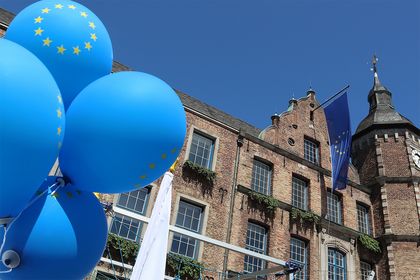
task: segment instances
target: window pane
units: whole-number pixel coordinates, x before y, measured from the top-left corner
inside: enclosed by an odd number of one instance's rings
[[[248,223],[247,235],[246,240],[246,249],[259,253],[266,254],[267,248],[267,232],[265,228],[258,225],[252,223]],[[249,273],[259,270],[263,269],[265,266],[265,261],[251,256],[246,255],[244,259],[244,272]]]
[[[308,206],[307,199],[307,186],[306,182],[297,178],[293,177],[292,180],[292,205],[297,208],[304,209],[302,210],[307,210]]]
[[[341,203],[340,199],[337,195],[330,192],[327,192],[327,219],[333,222],[340,224],[342,223],[341,218]]]
[[[317,144],[309,140],[305,139],[304,140],[304,158],[309,161],[313,163],[317,163],[320,161],[318,160],[319,154],[319,149]]]
[[[211,168],[213,151],[214,147],[214,140],[204,136],[198,133],[194,132],[193,135],[190,149],[189,160],[198,165],[202,167],[210,169]]]
[[[368,263],[364,262],[360,262],[361,274],[361,280],[368,280],[368,278],[370,274],[373,269],[371,265]]]
[[[142,226],[142,222],[139,221],[135,219],[123,215],[117,214],[116,214],[112,221],[111,228],[110,232],[124,238],[134,241],[139,241],[140,239],[140,234]]]
[[[184,201],[180,201],[178,209],[177,217],[176,222],[176,226],[198,233],[201,231],[201,223],[203,208],[190,203]],[[174,234],[171,249],[172,252],[193,258],[195,258],[198,250],[198,241],[193,238],[180,234]]]
[[[301,240],[295,238],[291,238],[290,257],[293,260],[298,263],[302,265],[302,270],[296,273],[295,274],[295,278],[293,279],[300,280],[304,280],[309,279],[308,273],[307,270],[307,258],[308,256],[307,251],[307,247],[305,242]]]
[[[346,280],[346,262],[345,255],[339,251],[329,247],[328,252],[328,280]]]
[[[143,188],[138,190],[127,193],[120,194],[117,204],[118,207],[125,208],[140,214],[144,214],[146,210],[147,206],[149,193],[149,189],[147,188]]]
[[[262,194],[270,195],[271,193],[271,184],[272,170],[270,166],[260,161],[254,159],[253,168],[252,181],[251,185],[251,189],[257,192],[264,193]]]
[[[357,206],[358,217],[358,221],[359,231],[366,234],[370,234],[370,230],[369,213],[369,209],[366,207],[359,204]]]

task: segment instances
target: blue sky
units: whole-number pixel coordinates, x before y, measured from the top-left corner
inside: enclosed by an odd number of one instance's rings
[[[287,110],[288,101],[293,95],[297,98],[304,96],[310,85],[316,90],[318,100],[323,101],[347,84],[351,86],[349,96],[353,130],[368,113],[367,96],[373,82],[373,74],[370,70],[372,54],[376,53],[379,58],[378,69],[380,80],[393,94],[393,100],[397,110],[420,127],[420,1],[374,0],[368,1],[290,0],[228,0],[164,0],[134,0],[130,1],[114,0],[78,1],[93,11],[106,25],[113,41],[114,58],[136,70],[153,74],[186,93],[260,128],[270,125],[270,115]],[[16,13],[34,1],[20,0],[0,0],[0,6]]]

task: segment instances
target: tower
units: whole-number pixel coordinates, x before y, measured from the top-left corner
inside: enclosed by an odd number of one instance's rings
[[[382,243],[382,255],[377,259],[378,274],[377,279],[418,279],[420,272],[420,192],[419,188],[420,174],[420,129],[397,111],[392,104],[392,93],[382,85],[379,79],[376,65],[378,60],[373,56],[374,84],[368,95],[369,112],[359,125],[353,137],[352,156],[353,163],[359,171],[361,183],[372,190],[373,235]]]

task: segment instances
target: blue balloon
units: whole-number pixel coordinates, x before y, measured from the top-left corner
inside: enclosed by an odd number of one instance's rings
[[[53,75],[61,91],[66,109],[78,93],[91,82],[111,72],[113,59],[112,44],[108,33],[103,24],[95,14],[85,7],[78,3],[66,0],[56,1],[46,0],[37,2],[29,6],[19,13],[10,24],[5,37],[23,46],[35,54],[47,67]]]
[[[104,77],[92,83],[79,94],[70,107],[66,115],[67,121],[66,133],[59,159],[62,172],[77,187],[84,190],[107,193],[125,192],[146,186],[162,175],[176,159],[182,147],[186,131],[186,124],[185,113],[180,99],[171,87],[164,82],[154,76],[138,72],[118,72]]]
[[[13,269],[10,273],[0,274],[1,279],[38,279],[42,280],[53,279],[83,279],[95,266],[104,251],[107,235],[107,222],[102,206],[93,194],[77,190],[71,186],[61,187],[56,193],[46,193],[40,196],[38,200],[24,212],[8,231],[3,251],[13,250],[20,255],[20,265]],[[46,183],[51,186],[56,177],[49,177]],[[1,263],[0,270],[4,271],[9,270]]]
[[[58,150],[63,138],[65,125],[64,109],[59,89],[52,76],[47,69],[38,58],[22,47],[5,39],[0,39],[0,218],[16,216],[24,207],[46,177],[58,155]]]

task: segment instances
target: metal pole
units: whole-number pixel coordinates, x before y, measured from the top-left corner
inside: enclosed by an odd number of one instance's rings
[[[318,106],[313,110],[310,112],[313,112],[324,105],[325,104],[340,94],[347,90],[350,86],[351,85],[348,85],[342,89],[331,97],[329,98],[321,104]]]

